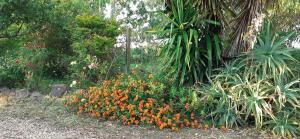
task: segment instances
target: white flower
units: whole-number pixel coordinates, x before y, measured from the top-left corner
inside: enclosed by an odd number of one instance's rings
[[[74,65],[78,63],[76,61],[72,61],[70,64],[70,65]]]
[[[71,88],[75,86],[77,83],[77,81],[75,80],[73,81],[72,82],[70,85]]]
[[[97,65],[95,63],[91,63],[88,67],[89,69],[93,69],[97,68]]]
[[[85,68],[87,67],[83,67],[83,70],[87,69]]]
[[[81,99],[81,102],[85,102],[86,99]]]

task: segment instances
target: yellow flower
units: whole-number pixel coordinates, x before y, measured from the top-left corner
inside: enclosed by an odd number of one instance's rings
[[[148,77],[150,79],[154,78],[153,77],[153,74],[149,74]]]

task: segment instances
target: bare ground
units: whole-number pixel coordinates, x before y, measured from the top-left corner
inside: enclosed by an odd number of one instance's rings
[[[98,121],[85,116],[77,116],[67,111],[62,102],[62,99],[40,96],[23,97],[16,98],[15,94],[7,93],[5,95],[0,93],[0,139],[20,138],[41,139],[74,139],[72,138],[85,139],[100,138],[115,139],[123,138],[130,139],[170,139],[174,138],[177,139],[216,138],[256,139],[259,138],[275,138],[266,133],[259,132],[253,129],[234,130],[230,130],[226,132],[216,129],[212,129],[207,131],[196,129],[184,129],[177,132],[172,132],[169,130],[160,130],[151,126],[123,126],[117,122],[103,121]]]

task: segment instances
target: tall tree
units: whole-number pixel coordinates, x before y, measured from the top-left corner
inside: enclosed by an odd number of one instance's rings
[[[222,30],[223,38],[228,41],[223,48],[223,57],[229,57],[229,58],[237,56],[244,52],[250,51],[256,40],[255,34],[258,30],[258,27],[262,25],[262,21],[264,18],[264,13],[269,5],[274,5],[274,2],[280,0],[191,0],[197,7],[199,14],[205,16],[210,20],[214,20],[222,23]],[[226,37],[229,36],[229,38]]]

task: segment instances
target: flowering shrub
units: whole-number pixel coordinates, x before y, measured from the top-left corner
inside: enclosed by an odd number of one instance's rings
[[[93,86],[97,84],[100,81],[104,80],[105,76],[106,75],[108,71],[109,65],[106,61],[100,62],[96,56],[87,55],[86,58],[85,58],[81,60],[72,61],[69,66],[69,69],[71,73],[70,77],[72,81],[71,85],[70,83],[70,88],[77,89],[75,88],[83,89],[87,88],[89,86]]]
[[[26,43],[25,45],[26,46],[22,48],[19,53],[20,57],[16,58],[15,63],[25,72],[25,76],[26,86],[31,90],[35,90],[39,89],[41,80],[42,80],[43,74],[43,69],[46,63],[45,61],[47,57],[47,50],[45,44],[42,39],[38,38],[40,39],[35,39],[34,41]]]
[[[97,118],[104,118],[110,120],[118,120],[127,125],[135,125],[144,124],[157,125],[160,129],[167,128],[171,128],[174,132],[181,128],[187,127],[208,129],[208,125],[201,125],[199,112],[195,111],[191,95],[187,95],[183,98],[179,98],[175,96],[171,97],[164,91],[168,88],[163,84],[155,80],[151,74],[148,77],[140,78],[136,75],[130,76],[119,75],[115,80],[105,81],[101,87],[92,87],[85,91],[83,90],[71,96],[67,99],[66,104],[72,111],[78,114],[87,113],[91,116]]]

